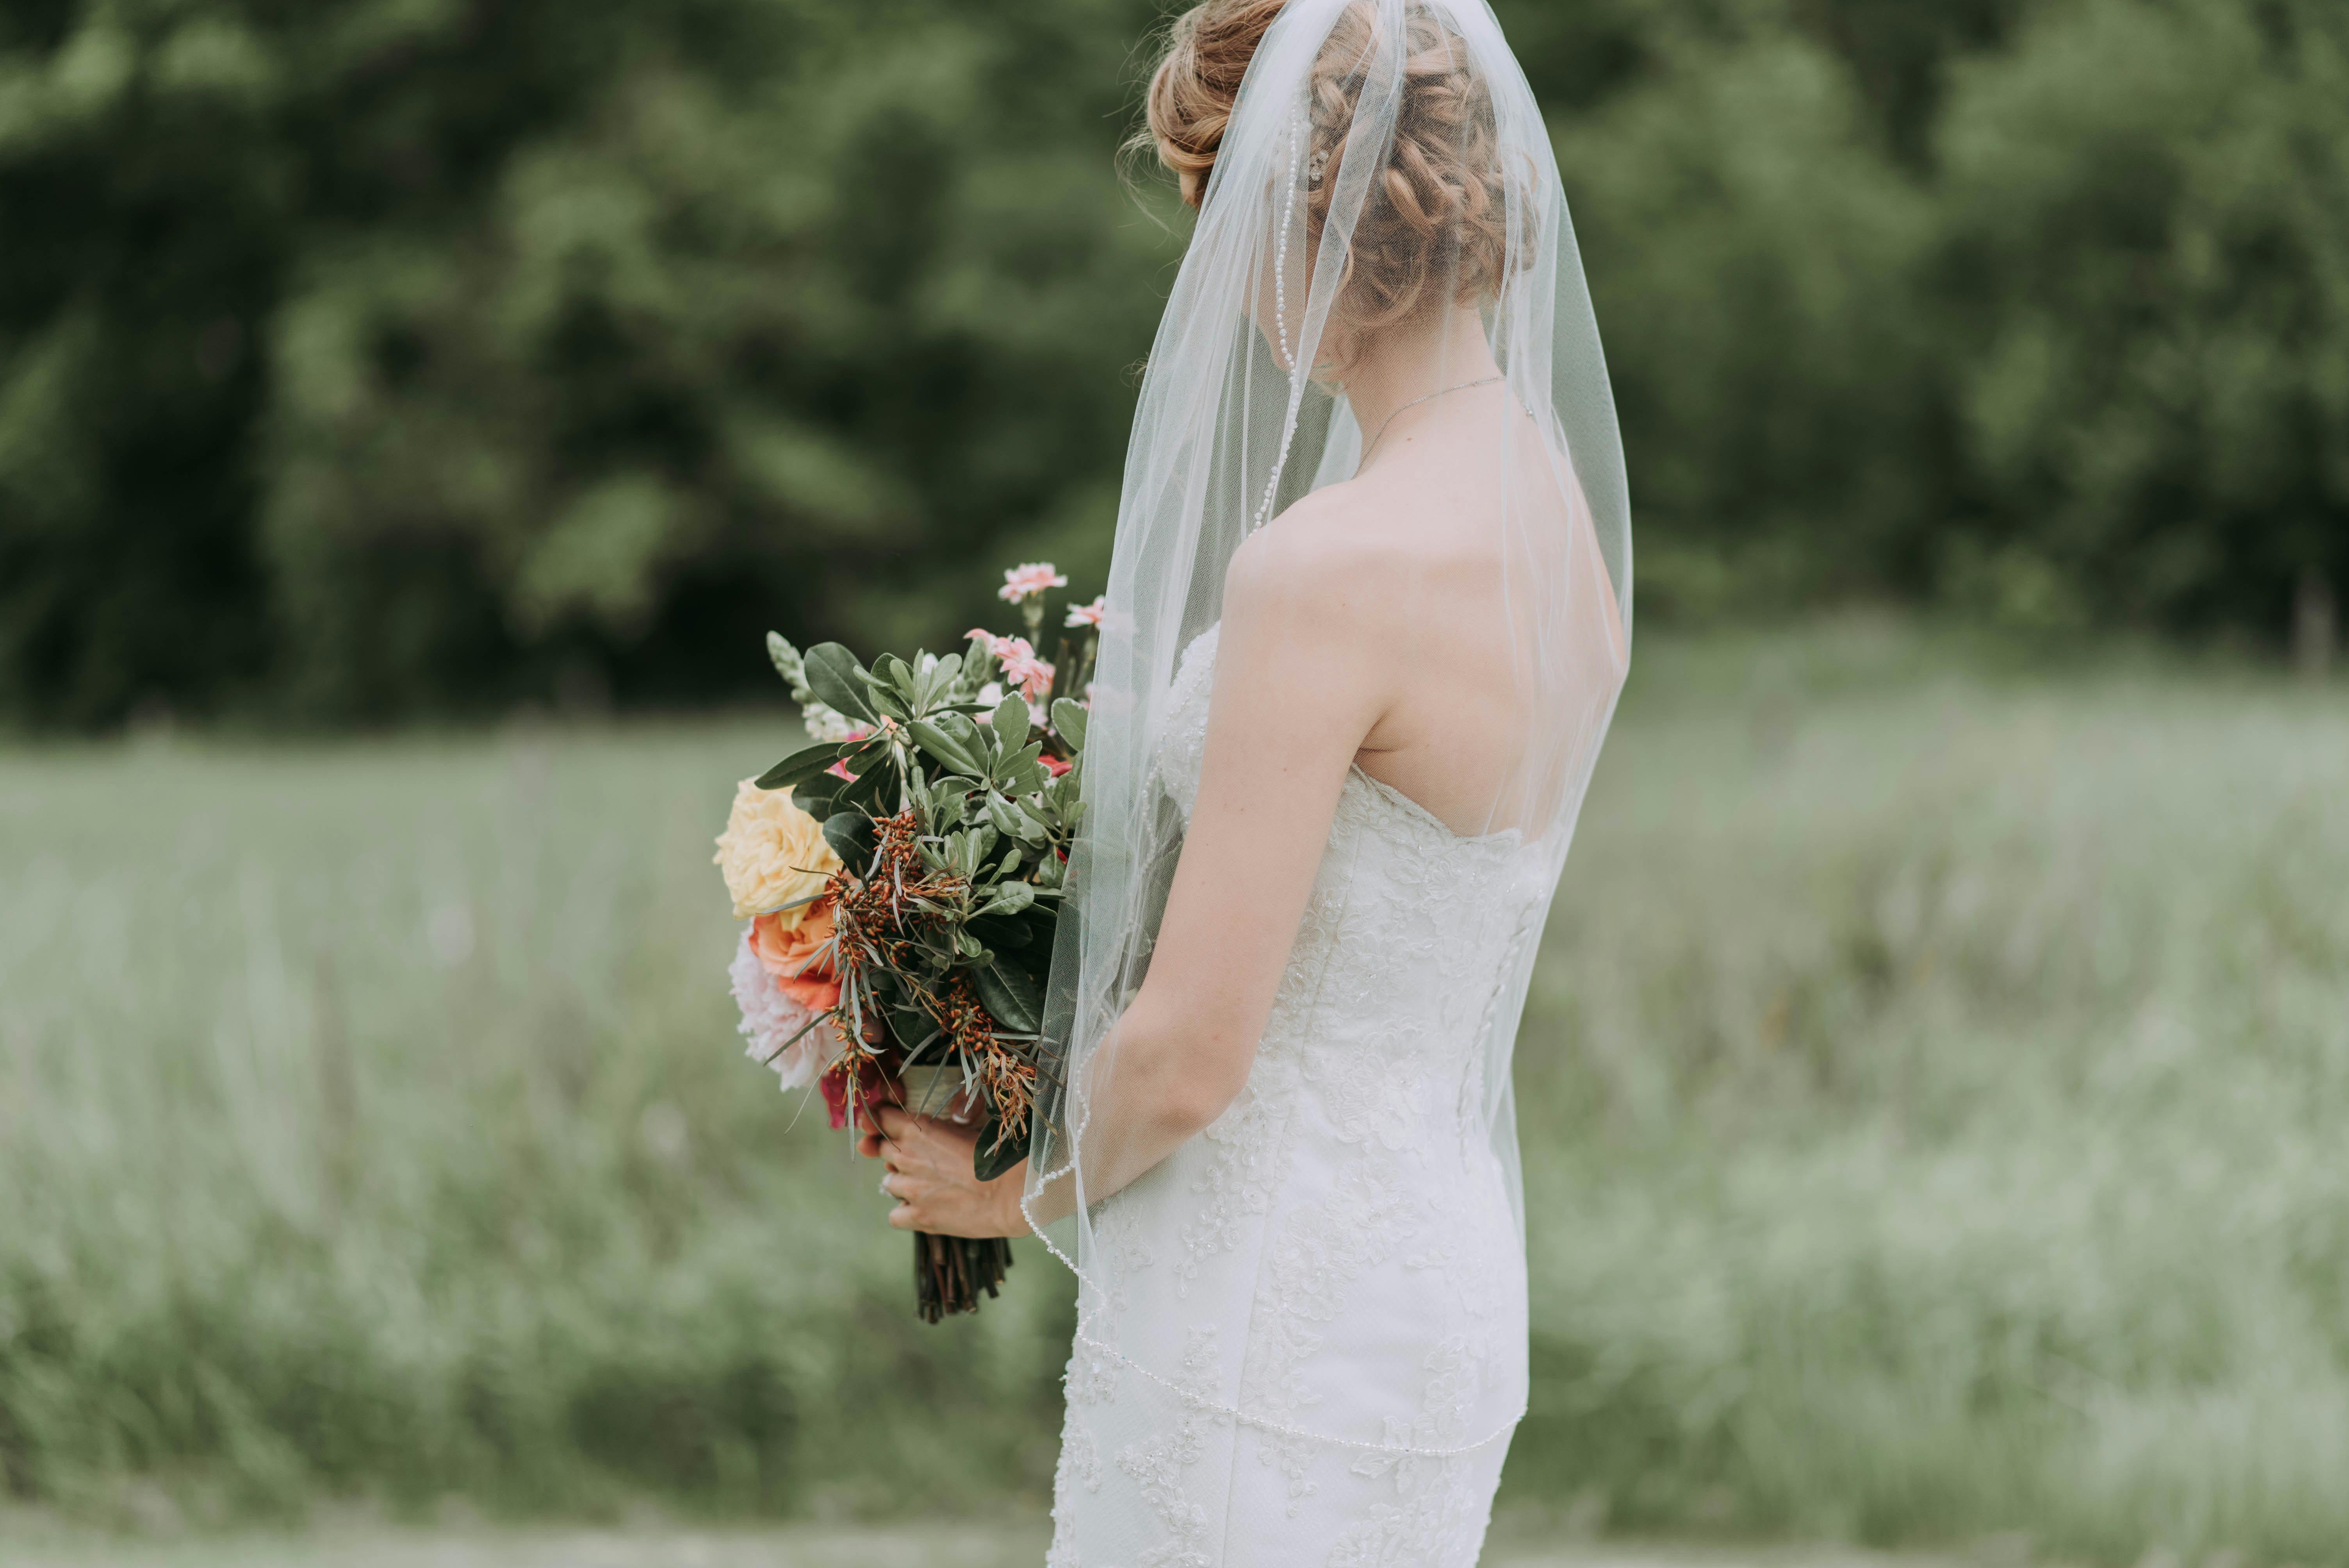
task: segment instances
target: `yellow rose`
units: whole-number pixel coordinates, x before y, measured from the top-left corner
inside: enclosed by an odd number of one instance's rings
[[[786,904],[800,904],[776,916],[776,929],[788,933],[805,916],[810,905],[799,902],[821,892],[841,863],[823,838],[819,821],[792,803],[789,789],[762,790],[748,779],[740,784],[725,832],[718,838],[715,861],[721,869],[738,919],[771,913]]]

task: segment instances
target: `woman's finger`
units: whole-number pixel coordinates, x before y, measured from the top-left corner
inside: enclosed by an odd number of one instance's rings
[[[885,1103],[875,1108],[873,1114],[882,1136],[893,1140],[901,1138],[912,1123],[912,1119],[901,1109]]]

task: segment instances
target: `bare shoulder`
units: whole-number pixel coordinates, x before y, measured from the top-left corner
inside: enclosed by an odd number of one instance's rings
[[[1425,538],[1401,525],[1405,521],[1374,488],[1351,481],[1329,486],[1300,500],[1245,542],[1233,557],[1226,578],[1226,615],[1274,616],[1337,634],[1354,629],[1371,636],[1411,602],[1413,583],[1423,578],[1432,561]]]

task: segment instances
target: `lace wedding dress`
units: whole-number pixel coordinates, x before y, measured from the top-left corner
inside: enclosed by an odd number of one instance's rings
[[[1094,1210],[1095,1236],[1115,1260],[1116,1290],[1081,1319],[1070,1366],[1050,1568],[1468,1567],[1477,1559],[1509,1436],[1526,1404],[1526,1324],[1523,1240],[1482,1077],[1504,983],[1538,934],[1556,866],[1511,832],[1462,839],[1410,799],[1355,769],[1346,780],[1304,916],[1246,1088],[1208,1130]],[[1216,634],[1210,629],[1183,656],[1158,752],[1159,784],[1187,819],[1197,788]]]
[[[1145,105],[1162,158],[1190,176],[1198,216],[1144,368],[1127,456],[1085,726],[1083,801],[1039,1035],[1052,1062],[1030,1146],[1023,1209],[1079,1282],[1050,1568],[1471,1568],[1526,1388],[1526,1284],[1508,1063],[1541,926],[1627,666],[1631,607],[1630,501],[1611,391],[1547,124],[1486,0],[1287,0],[1276,9],[1216,1],[1178,18]],[[1121,1099],[1133,1043],[1116,1026],[1147,989],[1197,789],[1225,583],[1243,542],[1315,490],[1361,478],[1399,407],[1438,407],[1451,499],[1412,514],[1464,600],[1444,611],[1506,631],[1506,660],[1485,678],[1513,717],[1483,819],[1525,828],[1468,838],[1358,769],[1348,775],[1245,1088],[1211,1126],[1129,1182],[1146,1118]],[[1393,389],[1366,430],[1344,386]],[[1236,94],[1226,77],[1235,49],[1250,51]]]

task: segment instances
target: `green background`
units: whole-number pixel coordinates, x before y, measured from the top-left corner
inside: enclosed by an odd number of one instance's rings
[[[1154,170],[1119,167],[1158,9],[1132,0],[9,0],[0,33],[0,713],[37,727],[86,728],[166,712],[350,723],[533,703],[674,707],[761,691],[757,634],[933,645],[967,626],[998,563],[1045,555],[1099,583],[1135,377],[1187,225]],[[2316,0],[1505,0],[1498,8],[1551,119],[1614,370],[1630,452],[1645,614],[1701,623],[1858,597],[1940,603],[2036,629],[2123,624],[2280,646],[2349,573],[2349,10]]]
[[[999,568],[1046,557],[1100,587],[1135,377],[1188,222],[1147,164],[1120,163],[1156,9],[1091,0],[4,0],[0,57],[0,1506],[150,1530],[361,1512],[976,1520],[1034,1530],[1053,1460],[1068,1282],[1034,1250],[979,1317],[926,1330],[866,1166],[740,1054],[722,973],[735,935],[709,853],[733,785],[799,739],[760,635],[940,647],[988,613]],[[1623,411],[1638,534],[1640,652],[1551,926],[1519,1047],[1537,1377],[1502,1497],[1526,1539],[1626,1530],[1995,1543],[1998,1560],[2340,1564],[2349,1542],[2349,709],[2322,667],[2349,552],[2349,6],[2306,0],[1495,0],[1551,119]]]
[[[1569,1526],[1957,1542],[2005,1533],[2059,1554],[2131,1564],[2150,1549],[2334,1565],[2349,1532],[2349,712],[2341,689],[2243,665],[2076,649],[2055,669],[1974,637],[1860,616],[1783,634],[1648,639],[1583,819],[1516,1049],[1535,1333],[1532,1411],[1511,1448],[1502,1504]],[[493,734],[268,744],[162,738],[0,754],[0,1491],[104,1522],[295,1514],[339,1499],[428,1514],[453,1493],[492,1511],[618,1519],[641,1499],[713,1516],[1038,1520],[1055,1457],[1071,1282],[1032,1243],[985,1311],[932,1329],[913,1315],[909,1250],[843,1134],[743,1055],[723,974],[738,934],[709,854],[734,779],[794,743],[780,714],[724,722],[512,723]]]

